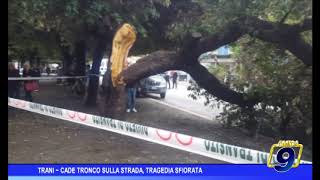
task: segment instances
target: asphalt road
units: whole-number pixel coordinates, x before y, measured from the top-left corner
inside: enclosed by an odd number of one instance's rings
[[[189,85],[189,83],[184,81],[179,81],[177,89],[167,89],[167,91],[165,99],[163,99],[164,105],[169,105],[169,107],[172,107],[186,112],[195,115],[204,119],[215,121],[216,116],[222,111],[222,108],[213,108],[204,105],[205,100],[205,96],[202,96],[197,99],[193,99],[187,95],[191,94],[191,91],[188,91],[187,88]]]

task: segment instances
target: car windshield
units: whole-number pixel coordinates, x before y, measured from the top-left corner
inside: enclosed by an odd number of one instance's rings
[[[153,75],[155,76],[150,76],[149,78],[155,81],[159,81],[163,82],[164,80],[162,76],[158,75]]]

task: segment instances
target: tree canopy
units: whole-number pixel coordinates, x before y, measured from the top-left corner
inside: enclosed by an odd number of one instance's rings
[[[77,62],[82,62],[88,57],[94,60],[94,69],[98,70],[102,56],[110,53],[113,35],[119,26],[124,23],[128,23],[134,26],[137,32],[137,40],[129,54],[149,54],[120,74],[126,83],[135,82],[142,78],[168,70],[176,69],[185,71],[191,75],[199,87],[203,88],[208,96],[227,103],[246,112],[252,112],[253,107],[260,103],[284,109],[280,124],[286,123],[284,114],[293,116],[292,111],[298,112],[297,108],[310,119],[311,94],[303,93],[304,88],[311,90],[312,83],[309,78],[312,64],[312,0],[271,0],[267,1],[251,0],[188,0],[182,1],[160,0],[67,0],[10,0],[8,4],[8,55],[10,59],[31,59],[35,57],[63,59],[68,60],[73,59]],[[222,82],[216,69],[207,69],[199,63],[198,57],[202,54],[216,49],[228,43],[235,51],[234,58],[238,60],[237,73],[237,80],[233,83],[234,87],[230,87]],[[80,51],[88,52],[88,56]]]

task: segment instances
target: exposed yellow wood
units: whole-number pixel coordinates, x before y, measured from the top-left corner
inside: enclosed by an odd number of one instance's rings
[[[116,33],[113,40],[112,48],[111,63],[112,63],[111,68],[112,74],[111,74],[113,86],[116,87],[124,84],[122,77],[119,76],[122,71],[123,71],[127,63],[127,58],[129,51],[136,39],[136,32],[134,28],[134,27],[129,24],[125,23],[119,29]]]

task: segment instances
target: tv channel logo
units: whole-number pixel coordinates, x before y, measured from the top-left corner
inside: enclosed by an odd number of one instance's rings
[[[274,169],[279,172],[285,172],[292,168],[295,168],[299,166],[302,153],[303,149],[303,145],[298,142],[299,141],[289,140],[280,140],[277,144],[273,144],[271,147],[267,163],[267,166]],[[299,151],[297,157],[294,149],[299,149]],[[277,159],[273,162],[278,162],[273,164],[272,163],[273,158]],[[277,148],[278,149],[275,155],[274,157],[274,152]]]

